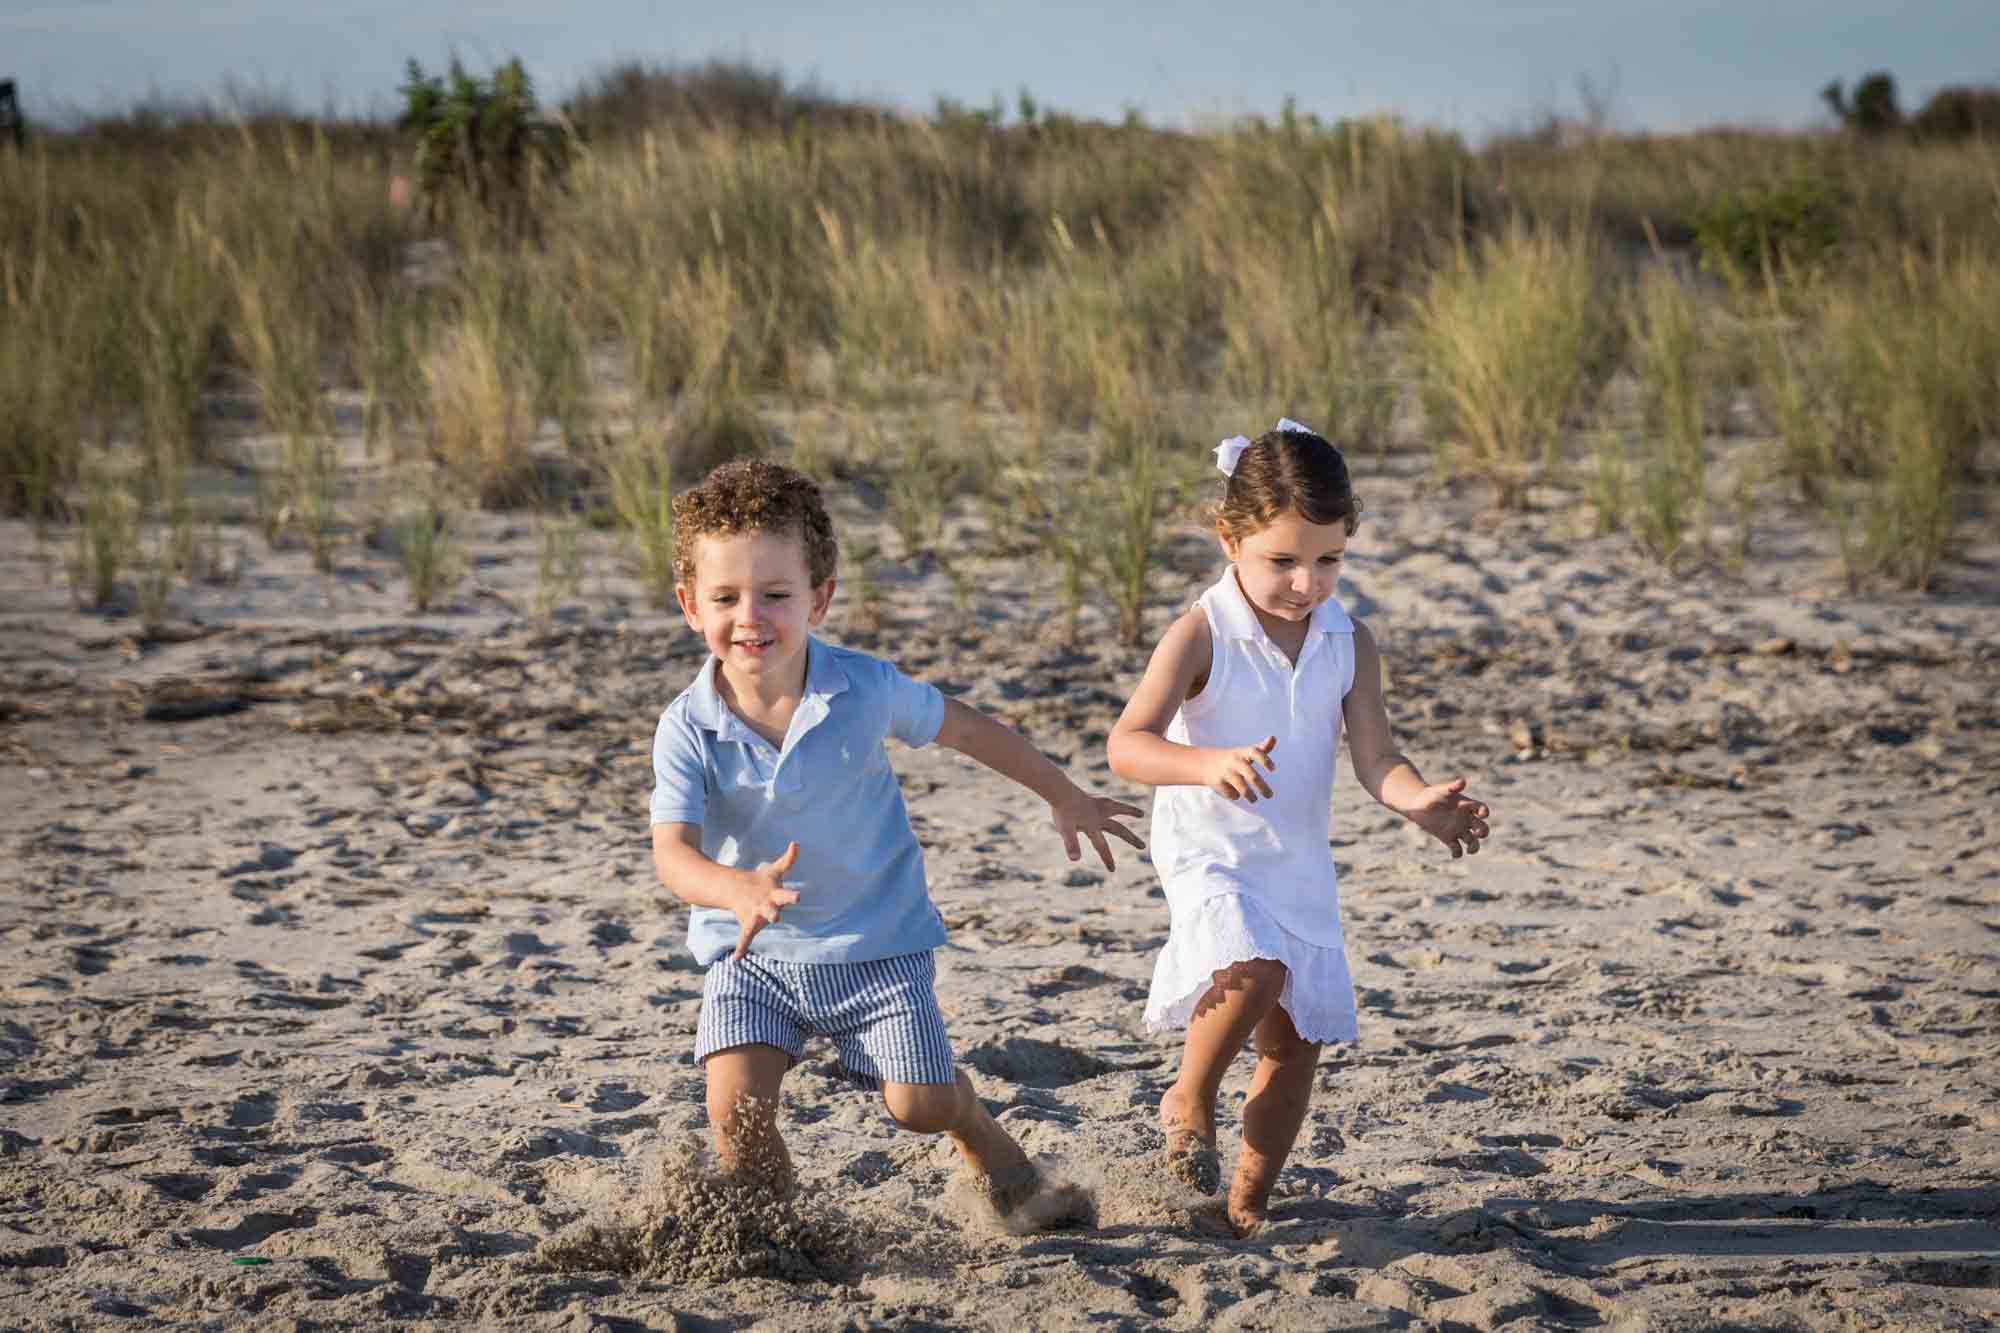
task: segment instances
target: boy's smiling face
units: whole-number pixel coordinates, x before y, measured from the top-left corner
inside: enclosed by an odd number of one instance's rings
[[[794,532],[753,531],[727,535],[709,535],[698,539],[692,583],[677,583],[676,595],[688,625],[699,634],[730,680],[764,692],[799,688],[803,685],[805,651],[810,629],[823,621],[834,591],[835,579],[812,585],[802,539]]]

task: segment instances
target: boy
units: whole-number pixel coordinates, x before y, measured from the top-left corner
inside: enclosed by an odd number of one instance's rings
[[[693,684],[665,710],[656,731],[651,816],[655,868],[663,885],[691,906],[689,944],[707,972],[695,1050],[706,1071],[708,1111],[723,1169],[790,1189],[791,1165],[776,1124],[780,1082],[812,1032],[832,1038],[844,1069],[880,1090],[891,1117],[913,1132],[948,1133],[1002,1215],[1017,1209],[1038,1187],[1033,1164],[980,1103],[966,1074],[955,1069],[934,991],[932,951],[946,936],[926,886],[922,857],[882,741],[891,734],[916,747],[938,740],[1047,799],[1071,860],[1086,835],[1108,869],[1114,862],[1104,834],[1143,845],[1116,817],[1137,817],[1138,808],[1083,792],[1014,731],[874,657],[814,639],[836,588],[837,543],[816,485],[791,468],[751,459],[724,464],[674,502],[677,599],[689,624],[712,654]]]

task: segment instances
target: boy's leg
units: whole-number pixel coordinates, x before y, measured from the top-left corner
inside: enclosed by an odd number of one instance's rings
[[[883,1083],[885,1105],[900,1125],[917,1133],[946,1133],[951,1137],[989,1205],[1014,1230],[1034,1230],[1095,1221],[1095,1204],[1089,1192],[1077,1185],[1049,1180],[984,1106],[964,1070],[955,1070],[953,1084]]]
[[[1232,1061],[1270,1013],[1275,1012],[1288,974],[1280,962],[1261,959],[1236,963],[1215,973],[1212,986],[1198,1004],[1188,1026],[1181,1066],[1175,1082],[1161,1098],[1160,1124],[1167,1137],[1169,1161],[1176,1175],[1205,1194],[1219,1189],[1219,1164],[1216,1158],[1215,1106],[1221,1083]]]
[[[840,1000],[842,1023],[832,1035],[842,1063],[851,1072],[880,1086],[886,1108],[901,1127],[923,1134],[949,1133],[973,1170],[988,1175],[1026,1165],[1026,1156],[983,1107],[967,1075],[956,1066],[936,996],[934,955],[926,952],[850,965],[835,989],[830,982],[826,989]]]
[[[777,1127],[782,1078],[802,1048],[805,1037],[787,979],[787,967],[751,955],[741,959],[724,958],[711,965],[705,978],[702,1006],[698,1017],[695,1054],[705,1071],[708,1111],[717,1155],[725,1172],[767,1182],[783,1193],[789,1193],[793,1179],[790,1161]]]
[[[1267,1201],[1299,1132],[1308,1108],[1321,1046],[1300,1037],[1284,1008],[1274,1006],[1255,1029],[1254,1038],[1259,1059],[1243,1113],[1243,1141],[1227,1203],[1231,1221],[1241,1235],[1255,1231],[1265,1219]]]
[[[752,1043],[713,1053],[706,1061],[707,1105],[717,1156],[725,1172],[788,1194],[794,1182],[791,1163],[777,1124],[782,1079],[792,1062],[790,1054],[779,1047]]]
[[[972,1172],[1002,1182],[1020,1175],[1029,1165],[1025,1153],[984,1107],[964,1070],[954,1070],[954,1082],[946,1084],[883,1082],[882,1091],[886,1108],[899,1125],[916,1133],[948,1133]]]
[[[842,1023],[832,1034],[843,1066],[880,1086],[886,1108],[899,1125],[914,1132],[948,1134],[999,1213],[1010,1214],[1038,1191],[1041,1181],[1027,1155],[981,1103],[967,1073],[956,1067],[936,996],[934,957],[928,952],[852,965],[840,980]]]

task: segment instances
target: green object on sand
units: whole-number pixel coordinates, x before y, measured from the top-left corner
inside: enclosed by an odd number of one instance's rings
[[[234,1265],[245,1266],[256,1266],[269,1264],[271,1259],[260,1256],[240,1256],[231,1258],[230,1263]]]

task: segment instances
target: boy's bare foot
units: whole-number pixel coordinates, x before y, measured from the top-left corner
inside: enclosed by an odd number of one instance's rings
[[[1051,1183],[1033,1161],[1025,1161],[1018,1166],[992,1175],[972,1175],[972,1185],[1000,1222],[1011,1232],[1054,1230],[1067,1226],[1090,1226],[1095,1224],[1095,1201],[1089,1190],[1069,1182]]]
[[[772,1173],[724,1170],[719,1175],[720,1180],[729,1187],[751,1196],[771,1199],[781,1202],[791,1202],[796,1198],[798,1191],[796,1178],[789,1175],[776,1175]]]
[[[797,1194],[798,1180],[788,1154],[780,1148],[777,1152],[767,1151],[742,1152],[732,1157],[723,1157],[719,1163],[718,1176],[732,1187],[783,1201],[791,1201]]]
[[[1160,1124],[1166,1139],[1164,1163],[1170,1176],[1204,1196],[1214,1196],[1220,1189],[1221,1164],[1212,1124],[1205,1135],[1198,1129],[1174,1090],[1170,1089],[1162,1098]]]

